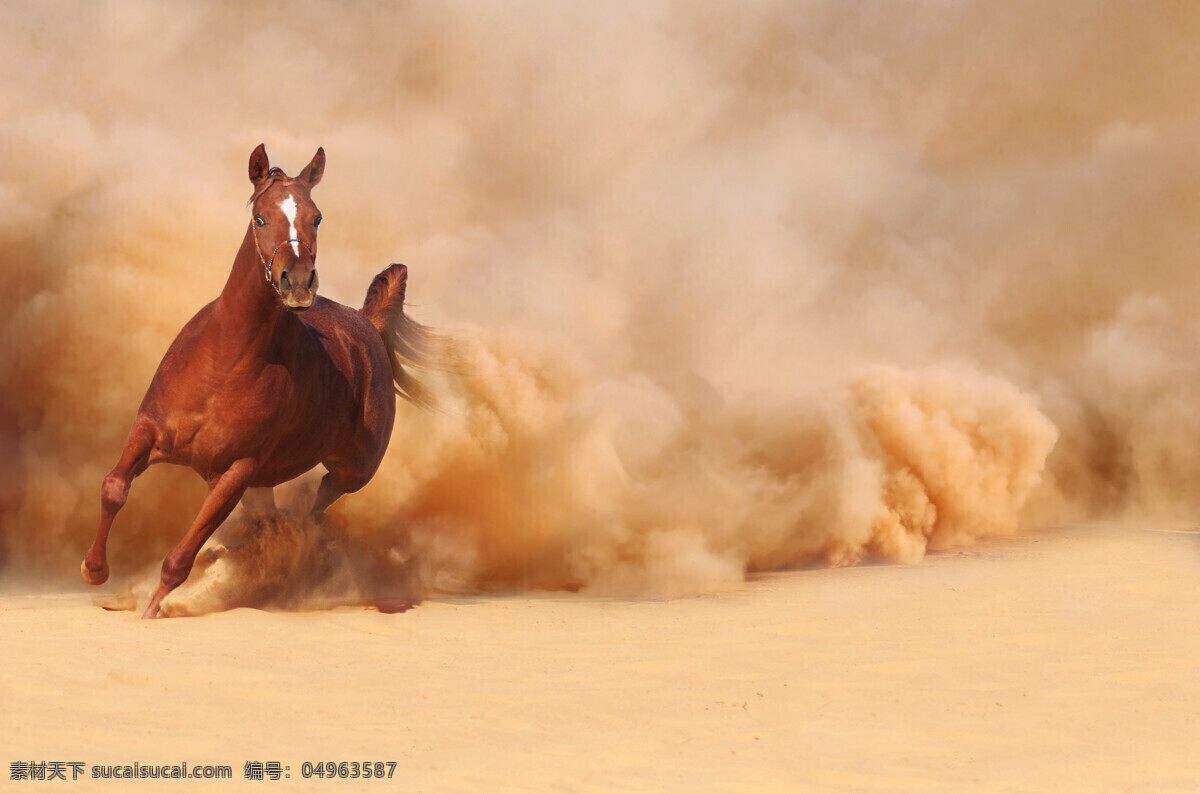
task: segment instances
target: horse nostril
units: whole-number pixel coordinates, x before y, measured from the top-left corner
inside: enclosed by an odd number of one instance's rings
[[[280,286],[281,292],[286,293],[291,292],[291,286],[288,272],[286,270],[281,273],[280,280]]]
[[[314,286],[316,278],[316,272],[314,268],[310,273],[307,286],[311,290]]]

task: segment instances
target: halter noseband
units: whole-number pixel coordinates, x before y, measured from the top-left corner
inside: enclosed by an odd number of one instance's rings
[[[283,296],[281,291],[274,281],[272,275],[274,259],[279,249],[289,242],[298,242],[306,247],[315,265],[315,254],[306,242],[298,238],[288,238],[276,246],[269,261],[266,259],[262,252],[256,232],[257,224],[253,218],[250,223],[257,254],[263,267],[266,281],[282,300]]]

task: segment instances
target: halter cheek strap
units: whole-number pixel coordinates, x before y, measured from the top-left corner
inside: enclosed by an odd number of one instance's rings
[[[290,242],[297,242],[305,246],[315,264],[315,254],[306,242],[298,238],[288,238],[275,247],[269,260],[264,257],[257,237],[256,224],[253,219],[250,223],[257,254],[263,267],[266,281],[279,296],[283,297],[279,288],[275,283],[272,275],[274,259],[280,248]]]

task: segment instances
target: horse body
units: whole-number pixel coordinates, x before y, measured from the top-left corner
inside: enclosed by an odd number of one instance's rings
[[[312,512],[318,515],[342,494],[357,491],[373,477],[387,447],[395,416],[396,385],[412,384],[397,358],[414,361],[429,333],[402,315],[407,270],[395,264],[375,279],[362,312],[316,295],[315,238],[320,216],[307,193],[321,177],[325,158],[322,150],[296,180],[268,166],[261,145],[251,157],[250,174],[255,186],[254,215],[221,296],[201,309],[184,327],[166,353],[141,404],[120,461],[103,482],[100,528],[81,568],[85,580],[98,585],[107,579],[106,540],[115,514],[126,501],[132,479],[154,463],[165,462],[189,466],[207,481],[211,490],[192,527],[164,561],[161,582],[144,616],[155,617],[163,597],[186,579],[198,551],[249,488],[271,488],[322,464],[326,467]],[[263,241],[280,240],[268,261],[263,252]],[[306,216],[309,228],[298,231]]]
[[[234,461],[249,457],[258,463],[248,487],[270,487],[292,479],[320,463],[340,461],[358,455],[377,466],[385,450],[395,414],[395,397],[387,351],[375,327],[360,312],[319,296],[304,316],[280,311],[272,324],[264,323],[261,343],[222,357],[221,318],[214,316],[216,301],[203,308],[185,327],[170,348],[139,409],[139,420],[149,420],[157,435],[149,463],[166,462],[192,467],[206,481],[227,470]]]

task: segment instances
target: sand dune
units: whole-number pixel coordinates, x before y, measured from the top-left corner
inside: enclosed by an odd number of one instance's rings
[[[734,593],[666,601],[606,599],[564,594],[477,596],[430,601],[400,616],[353,609],[306,613],[237,610],[198,618],[145,622],[130,613],[102,611],[83,592],[3,595],[0,619],[5,641],[0,715],[7,759],[229,764],[241,789],[245,761],[277,760],[291,768],[286,790],[347,790],[324,781],[299,778],[305,760],[395,760],[395,780],[364,790],[451,791],[1194,791],[1200,783],[1200,678],[1200,606],[1194,596],[1200,565],[1200,535],[1093,528],[1057,530],[929,557],[919,566],[873,566],[778,573],[755,579]],[[216,790],[212,782],[182,781],[177,790]],[[109,789],[160,790],[116,782]]]

